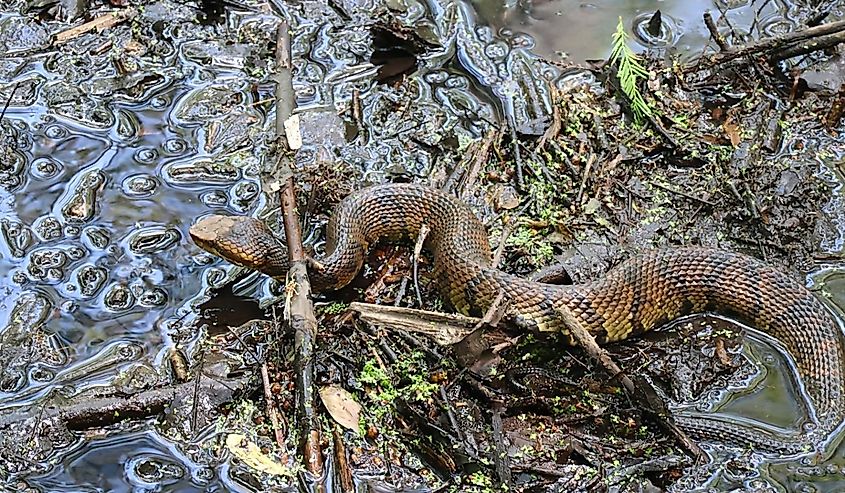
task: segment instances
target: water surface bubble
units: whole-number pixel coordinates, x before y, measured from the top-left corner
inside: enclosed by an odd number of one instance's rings
[[[176,228],[161,226],[150,226],[141,229],[131,234],[128,242],[129,248],[133,253],[140,254],[149,254],[162,252],[178,243],[181,238],[181,234]]]
[[[49,157],[41,157],[35,159],[32,163],[30,170],[30,173],[34,179],[41,180],[48,180],[57,176],[63,168],[63,165],[59,162]]]
[[[158,182],[155,177],[147,174],[138,174],[127,177],[122,184],[122,189],[127,196],[135,198],[148,197],[154,194],[158,186]]]
[[[188,149],[188,145],[183,139],[179,138],[172,138],[165,141],[162,147],[167,154],[172,155],[176,155],[181,154]]]
[[[109,286],[106,291],[104,298],[104,303],[107,308],[112,311],[119,312],[127,310],[133,306],[135,302],[135,298],[130,289],[124,284],[115,283]]]
[[[44,135],[51,139],[57,140],[62,139],[68,135],[67,129],[59,125],[48,125],[44,130]]]
[[[155,149],[149,148],[143,148],[135,152],[134,159],[141,164],[151,164],[155,162],[158,157],[158,153]]]

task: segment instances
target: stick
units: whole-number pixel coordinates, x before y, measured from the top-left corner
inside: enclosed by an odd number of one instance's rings
[[[0,120],[1,122],[4,117],[6,112],[12,100],[17,89],[20,84],[20,82],[16,82],[11,91],[9,97],[6,101],[3,107],[2,112],[0,112]]]
[[[720,49],[720,51],[725,51],[729,50],[729,46],[724,38],[718,31],[717,27],[711,14],[708,10],[703,15],[704,21],[707,28],[710,33],[712,39],[716,42]]]
[[[399,330],[404,330],[427,335],[440,345],[449,345],[459,342],[475,330],[482,319],[455,314],[450,314],[400,307],[395,307],[356,302],[350,305],[349,310],[359,313],[361,320],[377,326],[384,326]]]
[[[418,277],[418,265],[424,242],[430,230],[430,228],[425,224],[423,224],[420,229],[414,249],[413,264],[413,281],[416,295],[419,306],[422,308],[423,304],[419,288]]]
[[[492,128],[490,128],[481,143],[476,152],[471,166],[466,174],[463,183],[462,192],[459,196],[464,199],[468,196],[469,192],[474,188],[480,171],[487,159],[489,155],[491,147],[494,141],[502,137],[499,131]]]
[[[787,46],[792,45],[845,30],[845,20],[842,20],[778,36],[765,39],[752,43],[740,48],[732,48],[702,59],[699,66],[693,67],[697,70],[705,69],[729,62],[738,58],[765,52],[773,52]]]
[[[595,155],[591,153],[588,159],[584,170],[582,174],[581,181],[579,188],[578,194],[576,200],[576,204],[581,205],[583,196],[585,189],[587,180],[590,174],[591,168],[595,159]]]
[[[336,466],[335,467],[340,484],[340,491],[347,492],[351,492],[355,490],[352,472],[348,462],[346,449],[340,429],[339,425],[335,424],[332,431],[333,435],[334,453]]]
[[[550,141],[556,138],[562,128],[562,123],[560,111],[560,96],[558,91],[553,83],[549,81],[548,85],[550,92],[552,103],[552,124],[546,130],[538,141],[535,151],[538,152],[543,150],[547,141]]]
[[[125,10],[109,12],[94,19],[80,25],[61,32],[57,33],[54,40],[54,45],[62,44],[75,38],[87,32],[95,30],[99,32],[114,26],[135,16],[136,11],[133,7]]]
[[[680,190],[677,190],[671,187],[662,184],[658,182],[651,182],[652,185],[670,193],[676,194],[712,207],[714,207],[716,204],[711,201],[698,197]]]
[[[798,43],[787,47],[774,53],[770,58],[770,61],[775,62],[791,58],[808,54],[817,51],[829,48],[838,44],[845,42],[845,31],[819,37],[805,43]]]
[[[270,419],[273,429],[276,442],[280,449],[285,450],[285,439],[275,402],[272,394],[268,368],[266,361],[260,366],[265,402],[265,411]]]
[[[307,263],[304,253],[294,190],[291,153],[283,125],[291,115],[295,106],[295,93],[293,89],[289,25],[283,20],[278,27],[276,57],[277,71],[276,76],[276,129],[280,147],[278,166],[286,176],[280,192],[280,199],[285,233],[291,267],[289,272],[290,324],[294,331],[295,349],[294,368],[297,386],[297,413],[301,420],[302,453],[306,468],[315,478],[315,489],[321,492],[325,491],[323,476],[323,456],[320,444],[320,423],[315,411],[314,372],[314,341],[316,337],[317,323],[310,298],[311,288],[307,273]]]

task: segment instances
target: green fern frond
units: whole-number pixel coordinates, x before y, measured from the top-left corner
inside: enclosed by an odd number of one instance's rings
[[[621,89],[630,101],[632,110],[638,121],[647,116],[652,116],[652,109],[645,100],[637,84],[642,79],[648,79],[649,71],[641,64],[638,57],[629,47],[627,43],[628,39],[621,16],[619,20],[615,31],[612,36],[613,42],[610,62],[617,67],[617,76],[620,82]]]

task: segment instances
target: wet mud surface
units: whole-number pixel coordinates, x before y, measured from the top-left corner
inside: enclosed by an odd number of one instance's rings
[[[655,37],[640,27],[653,16],[651,2],[606,3],[538,2],[507,8],[493,2],[305,2],[294,5],[248,2],[216,11],[164,1],[131,6],[8,3],[0,14],[0,101],[9,103],[0,122],[0,426],[0,483],[16,491],[94,490],[249,491],[314,487],[297,458],[292,336],[282,330],[285,290],[280,282],[228,265],[191,244],[187,228],[201,215],[224,212],[277,220],[276,197],[263,191],[259,171],[267,162],[274,142],[273,55],[279,18],[290,18],[296,93],[304,144],[296,155],[296,179],[306,243],[320,253],[331,206],[354,189],[385,181],[414,181],[451,190],[468,202],[486,223],[494,250],[502,244],[502,269],[526,276],[560,263],[572,282],[585,282],[643,249],[684,245],[718,246],[760,257],[803,280],[836,310],[845,308],[845,229],[842,124],[824,125],[842,81],[837,50],[801,59],[802,86],[760,67],[694,72],[664,58],[678,53],[684,62],[702,51],[708,35],[699,17],[711,2],[660,2],[665,21]],[[359,491],[497,491],[502,481],[524,491],[838,491],[844,488],[845,452],[840,448],[827,463],[810,465],[704,441],[712,462],[695,465],[670,436],[582,353],[553,336],[491,330],[480,343],[444,347],[423,336],[367,325],[346,312],[351,300],[447,311],[420,261],[419,303],[414,286],[412,248],[381,245],[372,252],[364,272],[350,288],[318,297],[317,383],[350,391],[362,407],[357,429],[341,429],[327,412],[320,415],[326,443],[342,441]],[[772,341],[721,317],[695,317],[609,350],[628,373],[646,376],[672,405],[754,418],[785,427],[795,426],[803,412],[792,366]],[[585,59],[607,57],[620,14],[637,49],[650,49],[648,91],[664,132],[634,123],[601,68],[586,69]],[[56,420],[56,409],[83,411],[85,401],[113,405],[114,389],[124,396],[157,389],[146,405],[167,408],[158,419],[135,419],[98,429]],[[793,30],[818,12],[799,3],[719,5],[736,30],[767,36]],[[256,361],[268,361],[268,378],[288,432],[286,447],[277,446],[265,410]],[[106,29],[63,37],[67,30],[100,13],[121,15]],[[328,460],[329,485],[337,488],[341,465]],[[580,34],[549,38],[562,25]]]

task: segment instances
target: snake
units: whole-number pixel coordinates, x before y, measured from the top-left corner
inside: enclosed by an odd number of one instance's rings
[[[656,248],[626,259],[595,280],[580,284],[561,285],[538,283],[495,268],[486,228],[468,205],[457,197],[426,185],[390,183],[365,187],[349,195],[338,204],[328,220],[324,254],[309,263],[309,278],[313,289],[319,292],[339,289],[351,282],[361,269],[369,248],[380,242],[415,241],[424,225],[429,229],[423,244],[433,258],[432,276],[443,297],[460,313],[481,317],[500,294],[509,302],[505,321],[518,329],[561,332],[575,345],[567,320],[579,323],[601,344],[616,342],[663,326],[688,315],[712,313],[735,319],[778,340],[789,355],[809,404],[803,425],[789,430],[754,425],[704,412],[686,412],[673,417],[677,425],[700,436],[751,445],[780,453],[821,453],[845,420],[845,388],[842,328],[836,317],[814,293],[785,273],[754,257],[726,250],[703,247]],[[251,217],[212,214],[198,219],[189,230],[196,245],[224,259],[284,281],[289,265],[287,249],[264,222]]]

